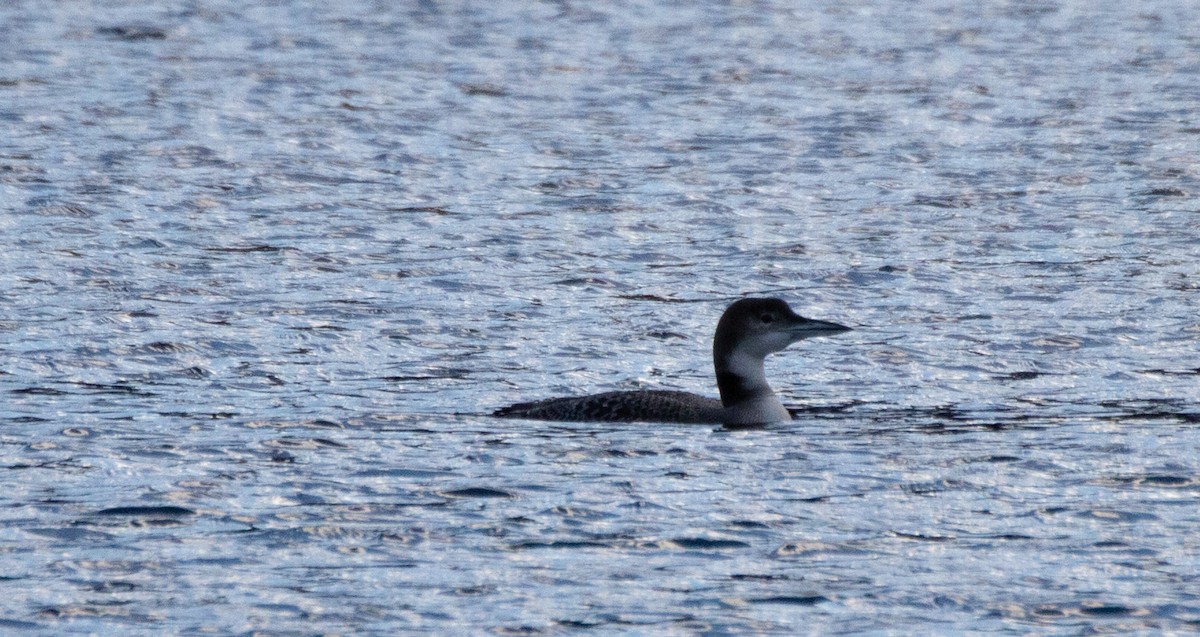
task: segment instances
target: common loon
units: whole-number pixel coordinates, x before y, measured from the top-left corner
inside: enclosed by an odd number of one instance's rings
[[[735,302],[727,308],[718,322],[713,343],[713,361],[721,400],[680,391],[649,390],[639,391],[616,391],[587,396],[558,398],[515,404],[495,411],[494,416],[543,420],[576,421],[703,423],[719,423],[729,425],[761,424],[790,420],[791,416],[768,384],[764,372],[764,357],[802,339],[840,333],[851,329],[836,323],[809,319],[798,315],[782,300],[774,298],[747,298]]]

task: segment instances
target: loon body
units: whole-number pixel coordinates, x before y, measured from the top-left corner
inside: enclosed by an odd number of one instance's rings
[[[837,334],[851,329],[836,323],[809,319],[797,315],[783,300],[771,298],[747,298],[735,302],[727,308],[718,323],[713,343],[713,361],[721,400],[680,391],[616,391],[581,397],[555,398],[511,405],[495,411],[494,416],[543,420],[578,421],[704,423],[735,425],[761,424],[789,420],[791,417],[767,382],[764,371],[764,357],[809,337]]]

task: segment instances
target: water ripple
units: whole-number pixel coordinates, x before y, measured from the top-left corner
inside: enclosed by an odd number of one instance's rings
[[[0,576],[0,628],[20,634],[604,633],[754,634],[918,632],[1188,632],[1200,625],[1194,575],[1197,391],[1197,168],[1195,8],[1184,2],[1103,3],[1087,14],[1059,4],[880,3],[865,11],[836,3],[556,4],[337,3],[262,6],[216,0],[197,6],[118,6],[62,12],[30,2],[0,6],[0,348],[0,438],[6,572]],[[752,428],[501,422],[486,415],[513,400],[623,388],[668,388],[714,394],[708,341],[722,306],[744,294],[784,296],[805,314],[853,325],[850,335],[802,344],[769,360],[769,374],[796,421]]]

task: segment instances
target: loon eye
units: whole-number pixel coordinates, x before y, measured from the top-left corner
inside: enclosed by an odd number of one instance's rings
[[[768,324],[772,323],[775,319],[774,315],[767,313],[763,313],[760,317],[761,322],[764,324]]]

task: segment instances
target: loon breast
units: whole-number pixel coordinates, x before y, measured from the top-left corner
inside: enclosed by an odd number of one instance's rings
[[[720,423],[732,425],[757,424],[789,420],[790,415],[768,384],[764,371],[765,357],[803,339],[843,332],[851,329],[835,323],[799,317],[782,299],[747,298],[735,302],[727,308],[719,320],[713,342],[713,360],[720,400],[680,391],[618,391],[579,397],[554,398],[511,405],[493,412],[499,417],[562,421],[653,422],[682,423]]]

